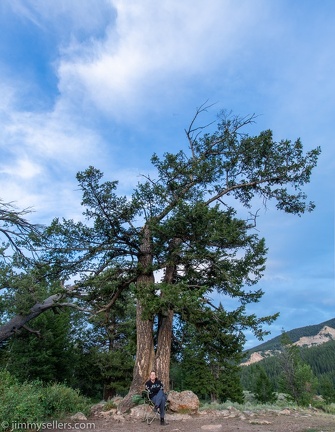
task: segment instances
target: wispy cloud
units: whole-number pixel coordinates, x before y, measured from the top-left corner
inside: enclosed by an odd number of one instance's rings
[[[85,0],[85,2],[70,2],[66,0],[57,0],[57,2],[47,2],[39,0],[11,0],[9,6],[17,16],[21,17],[22,20],[27,20],[45,32],[55,31],[61,43],[67,43],[73,38],[93,37],[103,34],[104,24],[110,20],[115,16],[115,10],[109,0],[99,0],[99,4],[94,0]]]
[[[243,36],[258,19],[257,11],[247,2],[242,2],[243,8],[231,8],[231,3],[214,0],[205,5],[202,1],[190,2],[165,1],[160,3],[149,1],[141,2],[129,1],[125,3],[121,1],[114,2],[117,13],[116,23],[108,27],[105,39],[81,46],[83,55],[61,61],[59,68],[60,88],[66,90],[74,84],[83,88],[86,96],[90,98],[97,108],[112,115],[119,120],[126,114],[160,110],[160,103],[174,103],[181,97],[175,93],[187,90],[189,80],[202,79],[204,75],[209,74],[233,54],[243,43]]]

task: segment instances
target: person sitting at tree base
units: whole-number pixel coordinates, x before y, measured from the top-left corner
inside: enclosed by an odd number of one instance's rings
[[[154,403],[155,407],[154,406],[154,411],[160,413],[160,421],[161,425],[169,424],[164,420],[165,415],[165,411],[166,397],[164,390],[163,384],[156,376],[156,371],[151,371],[150,375],[150,379],[145,383],[145,387],[148,392],[150,400]]]

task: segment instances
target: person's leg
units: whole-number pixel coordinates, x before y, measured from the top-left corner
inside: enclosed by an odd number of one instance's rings
[[[152,400],[155,405],[155,407],[160,409],[161,417],[164,417],[165,412],[165,408],[166,398],[164,392],[161,390],[159,390],[159,391],[156,395],[152,397]]]
[[[155,410],[156,412],[159,406],[157,402],[157,398],[158,394],[157,394],[155,395],[151,398],[151,399],[155,406]]]
[[[166,398],[165,394],[161,389],[158,394],[159,396],[159,404],[157,403],[159,405],[160,415],[161,419],[165,417],[165,412]]]
[[[165,415],[165,410],[166,398],[165,394],[161,389],[152,399],[155,405],[155,409],[159,408],[160,416],[160,421],[162,425],[163,425],[167,424],[164,419]]]

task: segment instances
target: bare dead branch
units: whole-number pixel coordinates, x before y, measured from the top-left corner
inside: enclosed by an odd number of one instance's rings
[[[46,311],[51,309],[69,307],[81,310],[87,311],[74,303],[66,302],[62,302],[62,299],[68,295],[72,292],[78,288],[74,285],[65,288],[65,292],[51,295],[42,302],[38,302],[32,306],[27,314],[18,314],[11,318],[7,323],[0,327],[0,342],[1,342],[9,338],[15,334],[27,324],[30,321],[37,317]]]
[[[25,325],[21,328],[23,328],[29,332],[36,335],[39,338],[41,338],[41,332],[39,330],[35,330],[31,328],[26,325]]]
[[[207,104],[208,100],[206,100],[200,107],[196,109],[196,112],[190,124],[188,129],[184,129],[189,142],[189,147],[192,153],[192,157],[195,158],[194,146],[193,145],[195,141],[199,135],[203,130],[207,128],[214,123],[216,122],[214,121],[213,121],[203,126],[194,127],[194,124],[197,119],[201,113],[206,112],[210,108],[215,105],[215,103],[208,105]],[[196,132],[198,133],[194,136],[195,131]]]
[[[251,217],[252,218],[247,219],[247,224],[247,228],[256,228],[258,215],[260,209],[258,209],[255,214],[252,214],[250,211],[249,213]],[[250,223],[248,223],[249,221],[253,221]]]

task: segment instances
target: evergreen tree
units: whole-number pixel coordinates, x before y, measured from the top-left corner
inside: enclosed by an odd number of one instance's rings
[[[255,380],[255,385],[254,392],[256,400],[262,403],[270,403],[274,402],[277,398],[272,384],[264,369],[261,365],[257,365],[257,376]]]
[[[131,382],[134,363],[134,356],[136,352],[135,309],[133,296],[128,292],[124,292],[114,305],[113,312],[105,311],[101,315],[95,315],[88,323],[86,320],[86,328],[81,327],[82,331],[74,336],[77,360],[73,366],[73,373],[76,386],[85,394],[92,397],[102,398],[106,400],[117,395],[124,395],[127,391]]]
[[[73,347],[70,336],[71,322],[70,310],[61,314],[55,314],[49,311],[41,315],[32,322],[29,331],[24,329],[16,336],[11,341],[8,347],[7,364],[7,370],[22,382],[29,381],[37,379],[46,382],[66,382],[72,385],[72,368],[76,359],[74,354]]]
[[[216,131],[201,135],[205,128],[196,125],[199,115],[208,108],[203,106],[198,109],[186,133],[187,143],[185,148],[174,154],[166,152],[161,159],[157,154],[151,158],[156,171],[156,177],[145,176],[130,198],[117,195],[117,181],[102,182],[103,173],[92,167],[76,175],[82,192],[87,224],[55,220],[45,233],[48,243],[40,245],[47,251],[43,257],[62,281],[77,275],[75,288],[79,297],[85,296],[93,313],[112,309],[123,290],[129,290],[135,283],[137,343],[133,379],[129,393],[120,409],[129,409],[133,395],[141,390],[151,368],[155,368],[165,383],[169,383],[169,373],[173,324],[175,316],[181,316],[185,321],[200,322],[199,316],[203,313],[205,321],[211,315],[216,318],[222,334],[232,333],[233,338],[247,328],[251,328],[258,338],[265,334],[263,324],[270,324],[278,315],[259,317],[247,313],[246,304],[260,301],[263,294],[261,290],[253,288],[261,277],[265,267],[266,243],[253,232],[256,216],[246,220],[255,200],[274,200],[278,209],[288,213],[300,215],[314,209],[314,203],[307,203],[303,187],[309,181],[321,150],[317,148],[304,154],[300,139],[293,142],[289,140],[274,141],[272,131],[265,131],[256,136],[248,136],[245,130],[254,120],[254,116],[244,118],[228,116],[224,112],[220,114]],[[225,310],[217,312],[210,299],[214,291],[238,302],[237,310],[228,314]],[[223,363],[217,356],[216,346],[211,354],[211,365]],[[155,282],[155,270],[159,270],[164,274],[162,282]],[[108,292],[110,300],[102,307],[101,300]],[[7,330],[2,335],[3,340],[13,333]],[[99,287],[96,282],[99,278],[102,282]],[[64,289],[62,296],[70,292]]]
[[[196,324],[185,323],[182,337],[183,345],[179,347],[178,354],[179,361],[178,365],[181,370],[182,385],[183,389],[190,389],[202,399],[209,399],[212,401],[224,401],[228,400],[239,402],[243,402],[243,390],[240,382],[239,367],[241,348],[243,345],[243,338],[233,334],[227,329],[225,333],[215,332],[214,327],[220,328],[217,322],[220,316],[219,312],[215,315],[211,314],[207,316],[207,321],[203,315],[202,321]]]
[[[312,402],[314,396],[315,396],[318,383],[310,366],[302,361],[298,347],[290,342],[285,334],[283,334],[282,339],[283,346],[280,358],[282,369],[281,381],[280,382],[282,391],[290,395],[293,400],[299,405],[306,406]]]
[[[335,402],[335,389],[334,382],[329,376],[323,375],[319,380],[319,385],[320,393],[325,401],[329,404]]]

